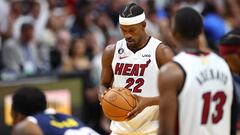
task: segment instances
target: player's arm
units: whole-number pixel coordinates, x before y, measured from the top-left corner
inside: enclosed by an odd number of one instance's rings
[[[21,122],[14,127],[13,126],[12,135],[44,135],[38,125],[35,124],[29,121],[25,120]]]
[[[137,95],[133,95],[136,97],[137,101],[137,105],[132,111],[128,113],[128,118],[126,119],[131,120],[133,118],[143,110],[147,107],[150,106],[154,105],[158,105],[159,103],[159,98],[160,98],[159,96],[153,97],[142,97]]]
[[[115,45],[108,45],[105,49],[103,53],[102,60],[102,68],[100,82],[99,95],[101,96],[104,92],[106,90],[112,86],[113,79],[114,77],[113,78],[112,64],[111,66],[113,58],[115,49]],[[100,100],[102,99],[100,98],[99,98]]]
[[[166,63],[172,61],[172,59],[174,56],[174,54],[172,50],[167,46],[163,44],[161,44],[157,47],[156,52],[156,60],[159,68]]]
[[[171,62],[161,67],[158,78],[158,86],[160,94],[160,103],[159,101],[160,109],[160,114],[159,121],[161,126],[159,128],[159,135],[175,135],[177,118],[178,98],[178,94],[180,91],[184,82],[184,73],[177,63]]]

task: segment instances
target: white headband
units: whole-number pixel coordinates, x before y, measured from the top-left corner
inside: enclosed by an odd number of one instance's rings
[[[139,15],[134,17],[127,18],[121,17],[119,14],[119,24],[124,25],[132,25],[140,23],[144,21],[145,19],[145,14],[143,11],[143,13]]]

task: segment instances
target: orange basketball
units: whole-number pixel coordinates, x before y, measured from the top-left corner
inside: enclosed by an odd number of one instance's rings
[[[129,90],[125,88],[112,88],[104,95],[101,101],[102,108],[105,115],[107,117],[112,120],[117,121],[122,121],[126,120],[127,116],[127,115],[136,105],[136,101],[135,97],[131,94],[130,90]]]

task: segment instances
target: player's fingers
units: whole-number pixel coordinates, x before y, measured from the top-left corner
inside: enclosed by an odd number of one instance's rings
[[[138,95],[134,94],[131,95],[137,100],[138,103],[140,97]]]
[[[100,107],[102,105],[101,102],[103,98],[101,97],[99,97],[99,101]]]
[[[98,101],[99,99],[100,103],[103,98],[104,94],[99,93],[98,96]]]
[[[127,116],[127,120],[130,120],[134,118],[138,113],[139,112],[136,112],[134,113],[128,117]]]
[[[137,111],[137,107],[135,108],[130,112],[129,111],[128,116],[130,116],[136,112]]]
[[[128,117],[130,117],[135,114],[138,110],[138,107],[135,107],[132,111],[127,114]]]
[[[102,98],[103,96],[104,95],[109,91],[105,90],[103,93]]]
[[[105,91],[101,93],[99,91],[98,98],[99,102],[100,100],[100,104],[101,106],[101,102],[104,96],[108,91]]]
[[[130,117],[134,114],[139,110],[139,107],[137,98],[138,96],[133,94],[133,97],[136,98],[137,104],[136,102],[136,107],[134,108],[133,109],[131,112],[129,112],[127,116]]]

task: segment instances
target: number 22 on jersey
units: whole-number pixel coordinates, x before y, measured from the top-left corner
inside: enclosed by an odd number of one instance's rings
[[[127,85],[124,87],[130,90],[135,93],[141,93],[142,90],[141,87],[144,83],[144,79],[142,78],[137,78],[136,80],[133,78],[128,78],[126,81]]]

